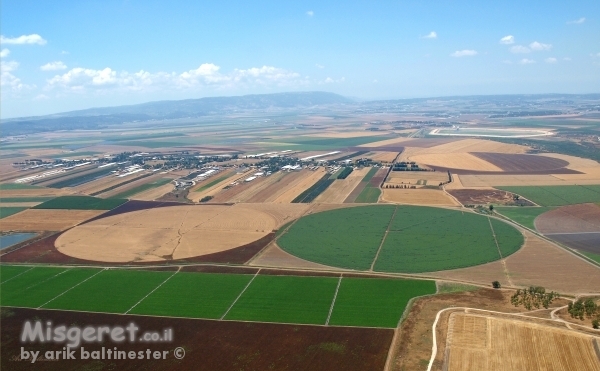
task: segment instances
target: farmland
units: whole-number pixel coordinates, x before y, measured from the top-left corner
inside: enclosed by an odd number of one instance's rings
[[[34,207],[34,209],[59,209],[82,210],[110,210],[126,202],[128,200],[120,199],[103,199],[87,196],[61,196],[45,202]]]
[[[166,178],[162,178],[157,180],[147,183],[141,185],[123,192],[117,194],[110,197],[112,199],[126,199],[132,196],[150,189],[156,188],[169,183],[173,180],[172,179]]]
[[[458,206],[456,201],[455,201],[441,190],[433,189],[426,189],[422,188],[418,189],[387,189],[383,188],[382,201],[385,202],[413,205],[451,206]]]
[[[574,185],[564,186],[503,186],[497,188],[517,194],[541,206],[561,206],[565,205],[596,202],[600,202],[600,185],[585,185],[580,186]]]
[[[16,266],[1,266],[2,280],[1,305],[6,306],[76,310],[122,314],[126,313],[180,317],[306,324],[326,324],[331,310],[331,321],[340,326],[360,326],[394,328],[411,297],[436,293],[434,282],[395,279],[316,277],[210,273],[113,269],[36,267]],[[339,281],[339,292],[334,300]]]
[[[412,273],[436,271],[459,268],[486,263],[500,259],[499,249],[503,258],[517,251],[523,243],[523,238],[519,232],[512,227],[500,221],[473,214],[443,209],[409,206],[369,206],[365,207],[336,210],[309,215],[296,222],[288,232],[279,238],[278,243],[285,251],[312,262],[338,267],[362,270],[369,270],[372,266],[375,271]],[[491,226],[494,230],[499,245],[494,241]],[[463,227],[469,225],[468,230]]]
[[[4,207],[0,207],[0,219],[7,217],[20,212],[27,209],[28,208],[22,207],[6,207],[2,206]]]
[[[542,214],[553,209],[552,207],[496,207],[495,211],[504,216],[524,226],[533,230],[537,230],[536,229],[534,222],[537,217]]]
[[[372,167],[362,180],[349,195],[344,202],[349,203],[377,203],[381,192],[379,186],[383,179],[387,170],[384,168],[380,168]]]
[[[74,226],[89,219],[102,214],[105,210],[81,210],[75,209],[71,210],[61,209],[28,209],[2,219],[0,226],[1,230],[6,231],[12,230],[19,231],[61,231]]]

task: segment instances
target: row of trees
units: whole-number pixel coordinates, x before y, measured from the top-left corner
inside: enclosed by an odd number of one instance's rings
[[[597,329],[600,328],[600,306],[596,304],[597,303],[591,298],[584,301],[580,299],[574,302],[568,303],[568,311],[572,318],[578,318],[583,321],[584,318],[591,319],[593,328]]]
[[[538,286],[532,286],[527,289],[518,289],[515,294],[511,296],[511,302],[514,306],[518,306],[522,305],[528,310],[532,310],[532,308],[540,309],[541,306],[547,309],[554,299],[559,297],[558,293],[552,291],[548,293],[546,292],[545,288]]]

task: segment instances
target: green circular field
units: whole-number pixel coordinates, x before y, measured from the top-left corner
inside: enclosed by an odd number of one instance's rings
[[[438,208],[413,206],[374,205],[371,206],[347,208],[323,212],[306,216],[297,221],[288,231],[279,238],[278,245],[287,252],[306,260],[331,266],[361,270],[404,273],[431,272],[473,266],[497,260],[513,253],[521,247],[524,241],[522,234],[515,228],[501,221],[472,213]]]

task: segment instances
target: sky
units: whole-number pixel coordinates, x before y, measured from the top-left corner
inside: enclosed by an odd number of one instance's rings
[[[41,115],[87,108],[141,103],[150,101],[297,91],[327,91],[364,100],[487,94],[600,93],[600,4],[597,0],[569,2],[556,0],[506,1],[303,1],[164,1],[142,0],[60,1],[3,0],[0,4],[1,118]]]

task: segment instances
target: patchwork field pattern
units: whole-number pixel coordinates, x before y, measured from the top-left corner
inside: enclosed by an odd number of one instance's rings
[[[392,328],[396,326],[410,297],[435,294],[435,282],[429,281],[390,279],[258,275],[115,269],[34,267],[2,265],[1,270],[2,281],[1,306],[7,306],[71,310],[122,314],[126,313],[178,317],[325,325],[330,318],[332,325],[377,327]]]
[[[518,250],[523,243],[523,237],[516,229],[501,221],[474,214],[444,209],[410,206],[386,206],[382,205],[335,210],[306,216],[297,221],[278,241],[279,246],[284,250],[303,259],[325,265],[351,269],[409,273],[438,271],[476,265],[494,261],[507,256]]]
[[[579,186],[575,185],[569,186],[503,186],[497,188],[517,194],[541,206],[559,206],[585,203],[600,202],[600,185],[583,185]]]
[[[449,336],[447,340],[449,351],[448,358],[445,363],[449,371],[457,371],[467,369],[485,371],[492,370],[501,371],[526,370],[530,371],[553,370],[559,371],[574,370],[583,370],[596,371],[600,370],[600,363],[594,349],[594,337],[567,330],[522,321],[469,315],[453,313],[449,325]]]
[[[110,210],[126,202],[126,199],[104,199],[87,196],[61,196],[45,202],[33,208],[36,209],[59,209],[82,210]]]
[[[70,210],[48,209],[28,209],[2,219],[2,223],[0,225],[0,229],[4,231],[12,230],[19,231],[61,231],[104,213],[104,210]]]

